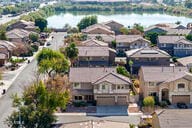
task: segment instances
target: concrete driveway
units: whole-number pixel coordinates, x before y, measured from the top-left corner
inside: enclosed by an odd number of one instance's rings
[[[111,115],[123,116],[127,116],[128,114],[128,106],[97,106],[96,111],[97,114],[100,115],[106,115],[113,116]]]

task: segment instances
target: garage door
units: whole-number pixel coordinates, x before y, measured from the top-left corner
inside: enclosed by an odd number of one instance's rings
[[[175,104],[180,102],[188,104],[190,103],[190,95],[173,95],[172,98],[172,103]]]
[[[125,96],[118,96],[117,103],[117,105],[127,105],[127,97]]]
[[[98,96],[97,99],[97,105],[115,105],[115,97],[113,96]]]

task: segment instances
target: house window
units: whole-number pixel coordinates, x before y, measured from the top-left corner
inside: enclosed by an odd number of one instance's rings
[[[157,96],[157,92],[151,92],[150,91],[149,96],[153,96],[156,97]]]
[[[162,47],[166,47],[166,44],[161,44]]]
[[[149,86],[156,86],[156,83],[154,82],[149,82]]]
[[[102,90],[105,90],[106,89],[105,85],[102,85]]]
[[[74,89],[80,89],[81,87],[79,83],[74,83],[73,88]]]
[[[119,90],[120,89],[125,89],[125,86],[123,85],[117,85],[117,89]]]
[[[179,83],[178,85],[178,89],[184,89],[185,88],[185,84],[183,83]]]
[[[75,100],[82,100],[84,98],[81,96],[75,96]]]

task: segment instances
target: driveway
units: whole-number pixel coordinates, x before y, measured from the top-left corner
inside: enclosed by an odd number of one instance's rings
[[[97,106],[97,107],[96,111],[98,115],[111,115],[109,116],[113,115],[126,116],[128,115],[128,106]]]

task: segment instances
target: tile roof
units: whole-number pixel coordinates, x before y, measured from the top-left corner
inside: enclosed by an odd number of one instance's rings
[[[101,24],[107,25],[111,23],[114,23],[119,25],[123,27],[124,25],[121,24],[113,20],[109,20],[111,21],[104,22]]]
[[[173,44],[177,42],[178,40],[186,38],[183,36],[176,36],[166,35],[164,36],[158,36],[158,42],[161,43],[172,43]]]
[[[143,48],[130,50],[125,52],[126,53],[127,57],[144,58],[149,58],[164,57],[168,57],[169,59],[170,55],[166,52],[157,48],[147,47],[145,47]]]
[[[5,47],[9,50],[14,50],[12,49],[16,47],[17,46],[13,43],[8,41],[2,40],[0,40],[0,46],[4,46]]]
[[[90,46],[108,46],[108,44],[104,42],[97,40],[93,39],[89,39],[87,40],[82,42],[83,45]]]
[[[101,47],[97,46],[79,46],[77,47],[79,51],[78,57],[79,56],[87,56],[89,57],[94,56],[92,57],[96,56],[94,57],[98,56],[102,56],[100,57],[105,56],[109,56],[109,48],[104,46],[99,46]]]
[[[131,82],[131,80],[129,78],[116,73],[116,68],[70,68],[70,71],[69,76],[70,82],[89,82],[94,84],[98,84],[105,81],[109,82],[113,84],[130,84]]]
[[[187,56],[189,57],[185,57],[177,59],[178,62],[184,66],[192,65],[192,56]]]
[[[21,38],[28,37],[30,33],[30,32],[23,29],[14,29],[12,30],[7,32],[6,34],[7,38]]]
[[[100,36],[104,42],[109,43],[111,43],[114,39],[115,41],[115,35],[99,34],[89,34],[87,35],[89,39],[96,39],[96,37]]]
[[[170,29],[167,31],[167,35],[185,35],[192,34],[192,30],[190,29]]]
[[[158,115],[160,126],[162,128],[191,128],[192,124],[192,116],[191,118],[192,113],[191,109],[168,109],[164,110],[159,114]]]
[[[138,40],[143,40],[149,43],[151,42],[145,39],[140,35],[117,35],[116,38],[115,37],[117,43],[131,43]]]
[[[178,44],[183,44],[192,45],[192,42],[186,39],[181,39],[176,42]]]
[[[157,66],[142,66],[140,70],[142,71],[142,76],[143,74],[144,81],[153,82],[162,82],[169,81],[174,78],[176,78],[182,76],[183,76],[184,73],[188,71],[188,68],[186,67],[165,67],[161,66],[163,67]]]

